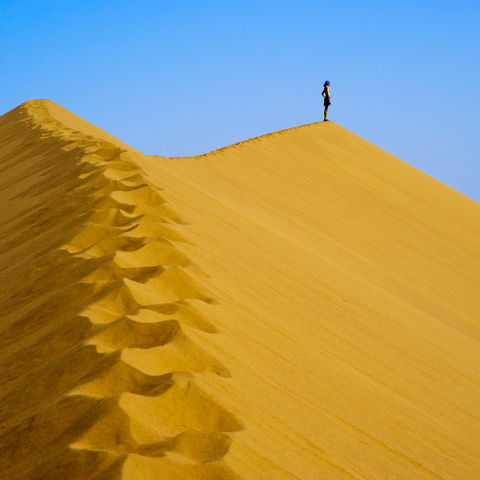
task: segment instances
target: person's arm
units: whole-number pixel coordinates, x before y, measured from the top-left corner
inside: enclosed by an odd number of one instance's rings
[[[326,88],[324,88],[322,92],[322,97],[326,98],[325,97],[325,94]]]

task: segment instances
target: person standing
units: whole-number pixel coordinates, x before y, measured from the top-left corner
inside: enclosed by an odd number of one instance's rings
[[[324,88],[322,92],[322,96],[324,97],[324,121],[328,121],[327,115],[328,109],[328,108],[331,104],[330,92],[329,91],[330,81],[327,80],[324,84]]]

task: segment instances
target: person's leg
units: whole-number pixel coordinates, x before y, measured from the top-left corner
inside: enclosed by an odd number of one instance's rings
[[[324,121],[325,121],[329,120],[327,118],[328,106],[325,106],[324,113]]]

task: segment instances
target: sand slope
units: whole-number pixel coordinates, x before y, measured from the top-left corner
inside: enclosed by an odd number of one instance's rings
[[[50,101],[30,101],[0,118],[0,329],[0,479],[463,479],[475,479],[480,469],[480,295],[480,205],[335,124],[312,124],[263,136],[198,157],[173,159],[146,156]]]

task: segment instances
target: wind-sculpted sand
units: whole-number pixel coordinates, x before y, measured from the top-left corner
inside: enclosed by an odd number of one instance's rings
[[[169,158],[144,155],[52,102],[35,99],[0,117],[0,480],[115,479],[289,480],[344,479],[476,479],[480,470],[480,318],[480,205],[331,122],[307,125],[266,135],[197,157]]]
[[[229,433],[241,430],[241,422],[196,384],[195,372],[228,377],[228,369],[190,338],[189,331],[197,329],[211,336],[217,328],[196,307],[196,303],[209,304],[216,300],[189,272],[190,259],[180,249],[185,241],[175,227],[182,221],[138,167],[138,153],[51,103],[34,100],[2,117],[2,193],[3,203],[1,278],[1,407],[2,435],[0,441],[1,479],[159,478],[153,471],[160,470],[169,478],[237,478],[222,461],[232,441]],[[152,464],[145,473],[142,466],[146,460]]]

